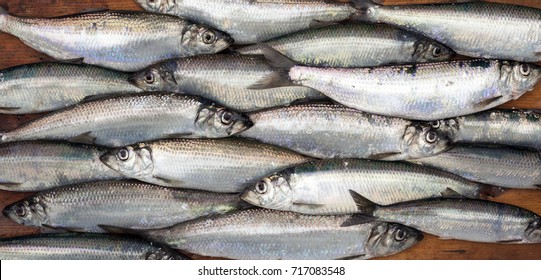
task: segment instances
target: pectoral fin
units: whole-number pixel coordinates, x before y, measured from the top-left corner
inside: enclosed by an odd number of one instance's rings
[[[0,107],[0,112],[12,113],[13,112],[21,109],[21,107]]]
[[[447,198],[465,198],[465,196],[464,196],[450,188],[446,188],[445,190],[441,192],[441,196]]]
[[[401,155],[402,155],[402,153],[396,152],[392,152],[388,153],[384,153],[376,154],[368,156],[368,159],[379,160],[391,160],[396,158]]]
[[[73,137],[69,139],[70,142],[81,143],[83,144],[94,145],[95,143],[96,138],[91,136],[91,131],[84,133],[77,136]]]
[[[0,182],[0,188],[9,189],[7,190],[11,189],[14,189],[19,187],[22,183],[10,182]]]
[[[153,176],[154,181],[158,184],[163,186],[176,187],[182,187],[186,185],[183,181],[170,179],[166,178],[159,177]]]
[[[484,100],[474,105],[475,109],[480,110],[484,110],[501,104],[499,103],[505,102],[501,99],[505,98],[502,96],[497,96],[499,97],[495,97],[488,99]]]

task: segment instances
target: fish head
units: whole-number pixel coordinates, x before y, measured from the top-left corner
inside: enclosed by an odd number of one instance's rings
[[[198,114],[196,121],[196,126],[199,131],[199,136],[204,136],[208,138],[218,138],[225,137],[237,134],[253,126],[253,125],[248,116],[233,111],[223,107],[211,104],[206,106],[202,106]]]
[[[460,137],[459,124],[460,123],[459,118],[450,118],[452,119],[448,119],[428,122],[430,123],[426,124],[430,126],[444,137],[448,139],[453,143],[459,140]]]
[[[174,67],[175,61],[171,61],[151,66],[139,72],[132,74],[129,78],[129,82],[145,91],[151,92],[154,91],[175,92],[177,87],[177,82],[174,75]]]
[[[241,199],[253,205],[265,208],[277,210],[289,210],[293,204],[293,197],[292,190],[287,179],[287,177],[280,174],[275,174],[268,177],[264,178],[253,186],[245,190],[241,195]]]
[[[40,226],[48,223],[48,217],[46,209],[46,197],[43,195],[36,195],[21,201],[12,204],[7,206],[3,211],[3,215],[13,221],[26,226]]]
[[[229,47],[233,43],[233,39],[227,34],[200,24],[191,24],[184,31],[181,41],[180,47],[183,51],[183,52],[192,56],[203,54],[215,54]]]
[[[533,64],[526,63],[520,62],[502,61],[500,69],[500,81],[502,84],[502,88],[506,88],[509,89],[509,96],[506,96],[508,100],[515,99],[519,97],[524,93],[532,90],[537,83],[541,80],[541,67]]]
[[[451,142],[447,136],[443,132],[433,128],[430,124],[422,123],[407,126],[404,136],[404,140],[407,147],[407,155],[409,159],[420,158],[432,156],[448,150],[451,146]]]
[[[373,227],[366,245],[367,252],[373,257],[389,256],[405,250],[416,244],[424,238],[422,233],[412,228],[403,225],[383,222],[377,222]]]
[[[541,217],[537,217],[532,221],[529,224],[524,234],[525,235],[525,239],[530,243],[541,243]]]
[[[420,63],[427,62],[442,61],[449,60],[457,54],[453,50],[442,44],[438,42],[430,40],[422,40],[416,43],[414,52],[413,57],[415,61]]]
[[[179,254],[162,248],[156,248],[156,249],[146,252],[145,256],[145,260],[177,260],[181,259]]]
[[[172,0],[136,0],[137,3],[144,9],[148,11],[154,12],[165,13],[171,12],[175,7],[175,0],[171,1]]]
[[[153,172],[154,166],[152,158],[152,153],[150,147],[143,144],[132,146],[128,146],[121,148],[112,150],[103,154],[100,158],[101,161],[110,168],[128,177],[141,179],[151,177]]]

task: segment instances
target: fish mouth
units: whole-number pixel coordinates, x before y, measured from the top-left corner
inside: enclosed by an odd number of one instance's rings
[[[417,234],[416,240],[418,241],[422,241],[424,238],[424,234],[418,231]]]
[[[9,213],[10,211],[9,210],[11,206],[12,205],[9,205],[5,207],[2,212],[3,216],[7,218],[10,218]]]
[[[257,197],[250,190],[246,190],[240,195],[240,199],[253,205],[257,205],[257,201],[258,201]]]

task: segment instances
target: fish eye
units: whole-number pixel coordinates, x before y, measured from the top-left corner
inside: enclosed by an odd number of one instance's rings
[[[205,31],[207,32],[204,32],[202,37],[205,44],[211,44],[215,42],[216,36],[214,32],[210,31]]]
[[[442,49],[439,47],[435,47],[432,52],[433,56],[435,57],[439,57],[442,53]]]
[[[433,128],[436,129],[440,128],[440,124],[441,125],[439,121],[433,121],[428,124]]]
[[[406,231],[402,229],[398,229],[395,233],[394,235],[394,239],[397,241],[401,241],[405,240],[406,236],[407,236]]]
[[[228,125],[232,123],[234,118],[232,113],[228,111],[224,111],[221,115],[221,122],[224,124]]]
[[[155,78],[153,73],[152,72],[148,72],[144,77],[144,81],[148,84],[151,84],[155,82]]]
[[[27,214],[26,207],[22,204],[18,204],[15,208],[15,212],[17,216],[21,217],[25,217]]]
[[[524,76],[526,76],[530,75],[531,69],[531,67],[527,64],[522,64],[520,67],[520,73]]]
[[[129,156],[129,151],[126,149],[124,148],[118,151],[117,156],[120,160],[124,161],[128,160]]]
[[[258,184],[257,182],[255,189],[257,193],[261,194],[265,194],[267,191],[267,185],[263,182],[259,182]]]
[[[437,133],[431,130],[427,132],[425,138],[427,142],[431,144],[435,143],[438,139],[438,137]]]

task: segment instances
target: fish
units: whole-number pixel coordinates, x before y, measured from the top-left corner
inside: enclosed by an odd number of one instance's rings
[[[432,123],[433,128],[439,131],[447,137],[454,143],[503,145],[535,149],[536,150],[541,150],[541,114],[533,110],[523,110],[515,109],[511,110],[503,109],[494,109],[475,114],[462,116],[454,118],[436,121]]]
[[[126,177],[109,168],[100,161],[100,157],[106,150],[96,147],[65,142],[49,141],[30,141],[0,144],[0,168],[3,172],[0,176],[0,190],[23,192],[32,192],[41,191],[67,185],[105,180],[119,180]]]
[[[538,151],[519,149],[508,147],[486,147],[478,146],[458,145],[443,153],[429,157],[410,160],[410,162],[446,171],[457,175],[469,180],[486,184],[508,188],[537,189],[541,188],[541,157]]]
[[[232,43],[231,38],[223,32],[173,16],[135,11],[112,11],[108,10],[70,15],[52,18],[39,18],[19,17],[11,15],[4,9],[0,9],[0,31],[10,34],[18,38],[27,45],[58,60],[81,60],[85,63],[122,71],[137,71],[163,60],[193,55],[215,53],[225,49]]]
[[[98,225],[105,224],[127,228],[142,229],[164,228],[175,224],[207,215],[224,213],[247,207],[236,194],[222,194],[198,191],[168,188],[132,181],[106,181],[66,186],[38,193],[9,205],[3,211],[3,215],[20,224],[27,226],[64,229],[79,232],[104,232]]]
[[[117,147],[154,139],[183,137],[190,138],[209,137],[226,137],[237,133],[251,126],[251,121],[241,114],[235,112],[215,104],[211,101],[192,96],[170,93],[141,93],[94,100],[51,113],[14,129],[0,133],[0,143],[40,139],[49,140],[65,140],[80,143],[111,147]]]
[[[111,168],[130,178],[167,187],[176,187],[227,193],[238,193],[242,191],[249,185],[253,184],[263,177],[288,167],[308,161],[310,158],[282,148],[243,139],[225,138],[223,139],[171,139],[142,143],[111,150],[101,156],[101,161]]]
[[[357,23],[355,24],[344,24],[306,30],[268,41],[263,43],[298,63],[306,66],[323,67],[350,68],[428,62],[449,60],[454,56],[454,52],[445,46],[431,39],[390,26],[378,24]],[[263,53],[257,44],[239,48],[235,51],[244,55],[262,55]]]
[[[378,5],[369,0],[361,0],[356,2],[359,9],[355,19],[371,22],[385,23],[418,33],[441,42],[455,51],[459,54],[472,57],[533,62],[541,61],[541,10],[524,6],[476,1],[472,3],[428,5]]]
[[[287,107],[264,110],[247,114],[254,125],[248,129],[238,134],[238,136],[248,138],[283,147],[316,158],[330,159],[335,158],[363,158],[385,160],[399,160],[429,156],[442,152],[451,147],[449,142],[444,133],[432,128],[430,123],[411,121],[399,118],[381,116],[363,112],[340,105],[330,104],[300,104]]]
[[[404,162],[391,162],[348,159],[350,160],[328,160],[305,163],[285,170],[264,178],[259,182],[245,190],[241,198],[251,204],[270,209],[295,212],[312,215],[340,215],[357,213],[357,206],[352,199],[349,191],[353,190],[378,204],[388,205],[408,201],[441,197],[458,197],[479,198],[485,196],[496,196],[503,192],[500,188],[470,182],[458,176],[449,173]]]
[[[440,198],[420,200],[400,203],[385,206],[379,205],[367,199],[361,195],[352,190],[350,192],[360,212],[347,221],[341,226],[347,226],[374,220],[399,223],[414,228],[423,232],[438,236],[442,239],[454,239],[477,242],[511,244],[541,243],[541,217],[531,211],[512,205],[485,200],[453,198]]]
[[[169,14],[189,19],[195,22],[201,22],[216,29],[221,30],[231,35],[236,44],[249,44],[264,41],[316,26],[326,25],[346,20],[358,12],[353,6],[347,3],[339,3],[335,1],[315,0],[207,0],[203,1],[195,0],[172,1],[168,0],[135,0],[146,11]]]
[[[541,79],[541,67],[527,63],[508,61],[478,59],[462,61],[436,62],[406,65],[357,68],[323,68],[296,65],[286,57],[266,45],[263,49],[267,58],[272,61],[277,68],[282,70],[280,75],[270,75],[249,87],[253,89],[263,89],[294,85],[307,86],[319,91],[340,104],[370,113],[426,121],[432,121],[465,115],[487,110],[519,97],[531,90]]]
[[[312,216],[295,213],[254,208],[232,212],[222,215],[202,218],[175,225],[164,229],[144,230],[129,230],[108,226],[101,226],[106,230],[116,233],[131,233],[161,244],[166,244],[178,250],[200,255],[233,259],[254,260],[272,260],[295,259],[299,260],[328,259],[368,259],[376,257],[392,255],[410,248],[423,239],[423,233],[402,225],[379,222],[366,223],[349,227],[340,227],[350,216],[346,215],[330,216]]]
[[[200,96],[217,102],[227,107],[240,112],[250,112],[272,107],[285,106],[298,101],[326,99],[324,95],[313,89],[298,86],[277,88],[261,90],[252,90],[247,88],[269,75],[277,75],[278,73],[263,56],[246,56],[226,54],[217,54],[170,60],[150,67],[132,75],[130,80],[133,84],[146,91],[155,91],[182,92]]]
[[[80,64],[57,62],[46,62],[22,65],[0,70],[0,113],[7,114],[27,114],[47,112],[61,109],[81,102],[87,99],[99,96],[106,96],[118,93],[137,93],[143,91],[128,81],[129,74],[95,66]]]
[[[3,260],[187,260],[187,257],[166,247],[155,245],[149,242],[133,237],[102,234],[75,234],[48,234],[25,236],[10,238],[0,239],[0,259]]]

